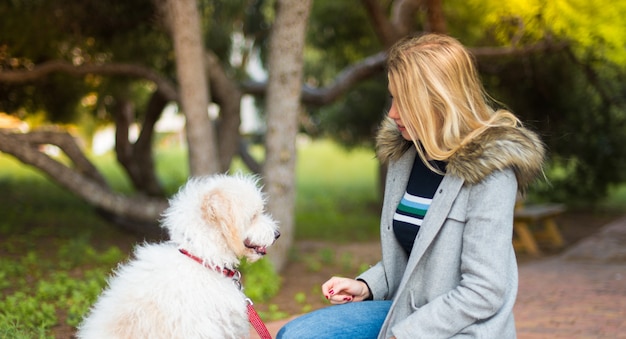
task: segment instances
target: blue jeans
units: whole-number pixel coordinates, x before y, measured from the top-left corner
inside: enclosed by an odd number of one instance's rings
[[[277,335],[276,339],[306,339],[311,338],[358,339],[377,338],[377,337],[391,305],[392,301],[387,300],[383,301],[368,301],[356,302],[326,307],[301,316],[289,322],[281,328]]]

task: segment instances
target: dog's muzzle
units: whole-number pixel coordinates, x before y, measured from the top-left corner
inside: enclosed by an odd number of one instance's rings
[[[253,249],[257,254],[262,255],[262,256],[267,254],[267,246],[262,246],[255,244],[251,243],[247,238],[244,242],[245,247],[251,249]],[[274,241],[276,241],[280,236],[280,232],[278,231],[274,231]]]

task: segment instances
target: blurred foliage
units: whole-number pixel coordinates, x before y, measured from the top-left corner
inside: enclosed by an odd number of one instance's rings
[[[378,52],[383,48],[371,26],[366,12],[362,5],[357,6],[352,2],[327,0],[318,0],[313,2],[312,14],[307,33],[307,43],[305,51],[305,83],[313,87],[329,86],[344,68]],[[386,73],[357,85],[346,94],[331,104],[321,107],[307,107],[311,125],[304,126],[308,134],[329,136],[346,146],[353,147],[359,145],[372,146],[374,133],[382,117],[388,99]]]
[[[152,0],[115,0],[106,2],[91,0],[69,3],[63,0],[13,0],[0,3],[0,62],[0,70],[16,70],[27,69],[46,61],[63,60],[75,65],[96,64],[111,62],[136,64],[151,68],[164,76],[174,79],[174,50],[163,21]],[[110,121],[108,114],[113,108],[118,97],[123,96],[133,99],[139,110],[146,103],[153,88],[140,79],[101,76],[75,77],[62,74],[55,74],[31,83],[10,85],[0,83],[0,111],[9,112],[23,119],[36,112],[46,112],[47,121],[68,123],[78,120],[87,121],[84,115],[91,115],[92,119]],[[244,23],[262,21],[262,15],[244,0],[199,0],[206,46],[224,60],[228,60],[233,49],[232,42],[233,33],[244,29]],[[83,99],[92,94],[98,95],[96,104],[85,107]],[[248,6],[250,10],[241,10]]]
[[[464,25],[451,25],[451,30],[469,45],[493,45],[523,47],[543,40],[555,43],[567,43],[567,48],[559,51],[550,50],[522,56],[493,58],[480,62],[481,70],[488,91],[520,116],[524,122],[540,132],[550,151],[546,170],[547,180],[534,187],[535,194],[545,199],[574,203],[594,201],[606,196],[608,188],[626,181],[626,149],[620,146],[626,142],[626,103],[624,99],[624,77],[626,69],[626,23],[621,19],[626,13],[626,4],[605,1],[563,0],[546,1],[536,0],[515,0],[497,1],[472,0],[447,2],[448,9],[469,21],[460,20]]]
[[[337,74],[346,67],[380,51],[382,47],[370,25],[368,16],[363,7],[352,2],[327,0],[318,0],[313,2],[312,10],[306,38],[305,71],[305,81],[310,81],[317,86],[326,86],[335,79]]]
[[[544,41],[557,45],[567,44],[566,48],[513,56],[502,56],[479,59],[479,68],[488,92],[514,112],[528,125],[542,135],[549,149],[549,161],[546,168],[547,179],[532,188],[542,199],[570,202],[595,200],[606,195],[607,189],[626,180],[626,148],[620,147],[626,140],[626,108],[623,97],[626,66],[626,22],[620,19],[626,14],[626,5],[606,1],[560,0],[551,1],[531,0],[452,0],[443,3],[449,32],[468,46],[511,47],[522,48]],[[314,3],[307,48],[307,84],[326,86],[342,68],[376,52],[381,48],[369,26],[354,24],[367,21],[363,8],[350,3],[321,0]],[[373,135],[386,106],[386,80],[383,75],[360,84],[336,102],[326,106],[309,108],[311,126],[305,126],[304,131],[330,135],[346,146],[371,144]],[[423,16],[417,16],[415,27],[423,26]]]
[[[603,195],[608,187],[624,181],[626,171],[622,146],[626,135],[623,79],[626,71],[626,21],[620,19],[626,15],[626,3],[603,1],[567,0],[450,0],[443,3],[449,33],[469,46],[524,47],[542,41],[568,46],[564,49],[512,57],[501,56],[478,61],[488,91],[543,135],[550,150],[551,160],[546,172],[551,183],[537,188],[546,198],[564,201]],[[164,76],[174,79],[174,54],[169,36],[151,0],[109,1],[86,0],[71,3],[61,0],[9,0],[0,4],[0,70],[25,69],[49,60],[63,60],[77,64],[115,62],[137,63],[152,68]],[[153,89],[147,82],[121,77],[91,76],[82,78],[57,73],[33,83],[12,85],[0,84],[0,110],[36,122],[78,122],[88,136],[102,122],[110,122],[109,113],[121,97],[132,100],[140,116]],[[321,87],[331,85],[340,71],[383,49],[360,2],[315,0],[313,6],[306,39],[304,81],[308,86]],[[246,69],[257,53],[264,64],[267,53],[267,39],[274,16],[275,0],[199,0],[206,45],[219,56],[229,75],[238,81],[249,78]],[[301,130],[313,136],[329,136],[346,146],[372,145],[375,131],[388,103],[385,73],[359,84],[335,102],[321,107],[307,107]],[[425,16],[421,14],[415,17],[415,29],[423,29]],[[379,4],[390,12],[392,1],[386,0]]]
[[[608,188],[626,181],[626,133],[626,106],[620,95],[625,89],[623,83],[612,79],[611,72],[596,69],[598,80],[589,79],[588,68],[582,66],[567,52],[536,55],[523,59],[515,59],[500,63],[498,76],[486,77],[486,84],[497,97],[513,108],[532,129],[538,130],[549,148],[549,161],[546,170],[548,181],[539,184],[533,189],[544,199],[568,202],[595,201],[606,196]]]
[[[162,72],[167,72],[163,67],[173,57],[167,53],[170,48],[164,32],[155,27],[155,11],[151,0],[119,1],[106,2],[87,0],[70,5],[64,0],[34,1],[5,1],[0,6],[0,42],[0,68],[7,70],[25,69],[49,60],[64,60],[76,65],[109,62],[133,62],[157,68]],[[69,122],[76,120],[81,99],[91,92],[99,92],[101,106],[95,107],[93,113],[99,108],[100,113],[112,100],[107,98],[107,88],[116,87],[117,82],[105,77],[86,77],[82,79],[62,74],[55,74],[33,83],[10,85],[3,84],[0,96],[0,111],[20,112],[22,118],[33,112],[41,111],[46,112],[48,121]]]
[[[265,303],[279,292],[281,287],[281,278],[273,267],[273,266],[270,260],[264,258],[253,263],[249,263],[244,260],[240,267],[242,274],[242,282],[245,287],[244,294],[254,302]]]
[[[600,0],[592,1],[580,0],[455,0],[453,6],[468,6],[482,27],[489,28],[488,32],[501,44],[506,45],[510,43],[511,37],[521,31],[523,35],[520,43],[534,42],[547,38],[571,41],[571,47],[578,57],[588,61],[594,60],[603,60],[609,63],[626,67],[626,54],[624,48],[624,44],[626,37],[626,22],[622,19],[626,13],[626,3],[618,1]]]
[[[341,144],[348,147],[365,146],[374,148],[374,136],[386,107],[389,105],[386,74],[381,74],[371,79],[360,83],[352,90],[332,104],[315,109],[311,108],[311,117],[317,124],[322,133],[330,136]]]
[[[2,218],[0,222],[0,338],[50,338],[54,329],[60,327],[76,327],[107,284],[107,279],[118,264],[126,262],[131,255],[132,247],[150,240],[122,232],[106,222],[87,204],[56,185],[36,171],[5,155],[0,155],[0,214]],[[280,288],[280,280],[267,259],[250,264],[243,264],[242,269],[247,296],[256,301],[263,302],[277,293]],[[127,186],[108,154],[96,160],[114,187]],[[168,161],[164,159],[173,171],[178,170],[178,162]]]
[[[101,219],[89,205],[56,185],[34,169],[26,166],[9,156],[0,154],[0,224],[0,338],[44,338],[61,325],[75,327],[106,285],[106,279],[117,265],[128,260],[135,245],[150,240],[122,232]],[[376,164],[371,150],[357,149],[348,152],[327,140],[303,144],[299,149],[299,155],[303,161],[297,165],[299,189],[297,199],[298,239],[347,242],[354,241],[370,241],[376,238],[378,233],[379,208],[376,202],[377,191],[375,186]],[[252,263],[243,262],[241,266],[245,294],[256,303],[265,304],[281,289],[282,279],[273,269],[270,260],[265,259]],[[178,177],[179,181],[167,184],[169,192],[175,191],[186,179],[179,175],[181,159],[186,155],[183,149],[160,149],[159,154],[159,168],[171,178]],[[114,188],[124,190],[129,185],[112,159],[113,154],[106,154],[94,159]],[[312,265],[328,264],[336,253],[328,249],[313,257],[307,257]],[[270,305],[269,310],[260,313],[265,321],[288,317],[275,305]],[[364,263],[342,257],[340,264],[352,273]],[[325,163],[318,159],[331,159]]]

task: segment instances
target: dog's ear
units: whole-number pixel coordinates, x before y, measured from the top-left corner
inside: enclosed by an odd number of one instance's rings
[[[236,218],[237,212],[237,207],[231,195],[218,188],[216,188],[204,196],[201,206],[202,212],[202,218],[208,227],[216,227],[218,232],[231,249],[238,252],[243,246],[243,241],[237,226],[237,222]]]

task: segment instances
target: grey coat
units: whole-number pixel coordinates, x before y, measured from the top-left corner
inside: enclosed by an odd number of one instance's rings
[[[544,155],[543,145],[535,134],[523,128],[491,128],[476,140],[465,146],[449,159],[446,174],[437,190],[418,234],[411,254],[408,258],[396,240],[392,226],[393,214],[404,193],[416,152],[414,147],[403,140],[394,126],[385,125],[379,134],[379,155],[389,163],[381,221],[382,260],[358,277],[367,283],[375,300],[394,299],[378,338],[387,338],[394,336],[398,338],[516,338],[515,326],[512,312],[516,297],[518,280],[516,259],[512,244],[513,212],[518,189],[522,189],[540,173]]]

